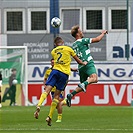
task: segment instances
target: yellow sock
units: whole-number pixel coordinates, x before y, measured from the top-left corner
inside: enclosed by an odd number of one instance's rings
[[[38,105],[36,106],[41,106],[43,102],[46,98],[48,94],[45,92],[43,94],[42,92]]]
[[[51,104],[50,111],[48,116],[51,118],[52,118],[55,108],[56,110],[57,105],[59,102],[59,100],[55,99],[54,98]]]
[[[62,105],[66,105],[66,100],[65,98],[62,102]]]
[[[62,114],[58,114],[58,118],[56,119],[61,120],[62,120]]]

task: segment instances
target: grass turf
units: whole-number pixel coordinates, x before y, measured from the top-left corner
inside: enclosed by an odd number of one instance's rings
[[[5,106],[7,107],[2,107],[0,110],[0,133],[10,133],[8,132],[15,133],[57,133],[61,132],[66,133],[114,133],[129,133],[133,132],[133,108],[131,107],[120,107],[122,106],[117,107],[107,106],[109,107],[96,106],[98,107],[93,107],[87,106],[89,107],[76,106],[68,107],[64,106],[63,109],[63,118],[61,123],[57,123],[55,122],[57,117],[57,112],[55,111],[52,121],[52,126],[50,127],[46,125],[45,118],[47,117],[49,110],[50,106],[42,107],[41,106],[41,111],[39,117],[39,119],[35,119],[33,116],[34,110],[35,112],[35,107],[30,107],[10,106],[12,107]]]

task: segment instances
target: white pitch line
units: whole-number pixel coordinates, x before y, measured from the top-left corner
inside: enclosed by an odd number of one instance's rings
[[[42,128],[38,129],[40,128],[26,129],[27,128],[23,129],[25,128],[19,129],[10,128],[12,129],[7,129],[3,128],[5,129],[0,129],[0,131],[40,131],[38,130],[43,131],[49,131],[53,130],[58,131],[72,131],[70,130],[74,131],[78,130],[76,131],[133,131],[133,129],[94,129],[96,128],[88,129],[69,129],[65,128],[61,129],[55,128],[57,129],[53,128],[55,129],[44,129]]]

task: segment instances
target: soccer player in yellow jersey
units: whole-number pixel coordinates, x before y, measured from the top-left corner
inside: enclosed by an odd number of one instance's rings
[[[47,124],[50,126],[51,126],[52,117],[55,110],[59,102],[59,97],[62,91],[64,91],[66,85],[68,81],[68,78],[70,74],[70,69],[71,57],[72,57],[76,60],[78,64],[86,65],[87,63],[86,61],[84,62],[81,61],[77,56],[73,49],[67,46],[64,46],[64,42],[61,37],[56,37],[54,41],[54,43],[56,47],[51,52],[51,54],[54,60],[54,66],[46,83],[46,85],[44,93],[42,93],[38,104],[37,105],[36,110],[33,117],[38,118],[39,113],[40,111],[40,107],[45,99],[47,98],[47,96],[50,92],[54,86],[56,86],[56,90],[54,95],[54,99],[52,101],[50,111],[48,117],[46,119]]]
[[[65,105],[66,105],[66,100],[64,98],[64,91],[62,91],[60,95],[59,101],[61,102],[58,104],[57,110],[58,114],[57,121],[55,122],[61,122],[62,118],[62,106]],[[53,68],[54,64],[54,59],[51,59],[51,67],[46,70],[44,77],[44,90],[45,88],[46,84],[45,86],[47,79],[48,81],[48,78]],[[51,91],[52,100],[54,98],[54,94],[56,89],[56,87],[54,86]],[[71,67],[72,70],[70,71],[77,71],[77,69],[72,69]]]

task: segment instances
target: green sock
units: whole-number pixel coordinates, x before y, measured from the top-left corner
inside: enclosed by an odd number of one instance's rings
[[[85,85],[86,86],[90,83],[86,81],[83,82]]]
[[[78,93],[74,90],[71,94],[73,96],[77,94]]]

